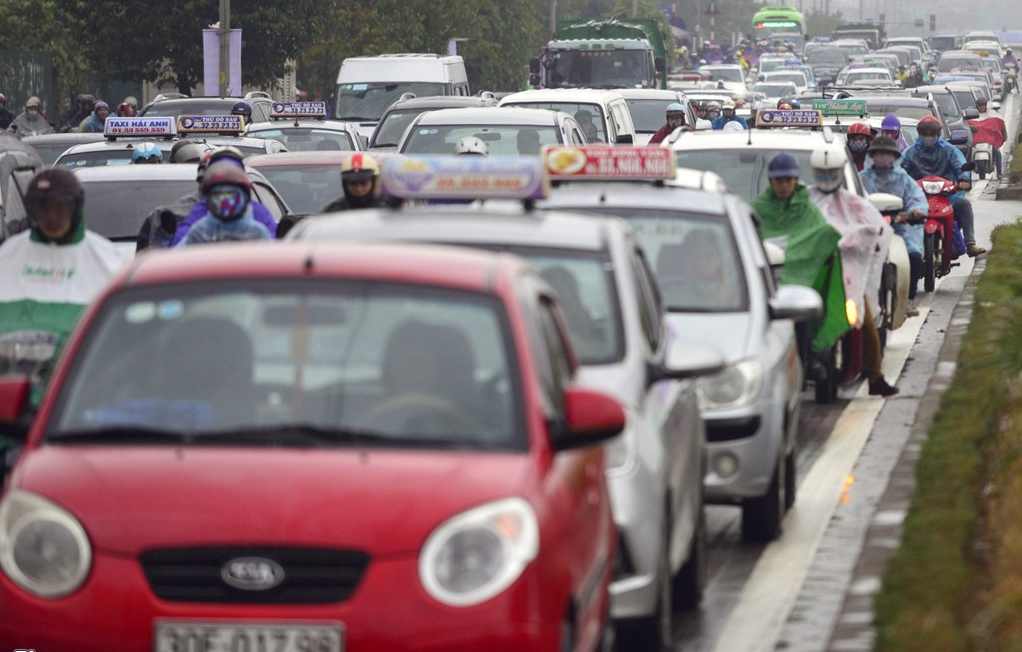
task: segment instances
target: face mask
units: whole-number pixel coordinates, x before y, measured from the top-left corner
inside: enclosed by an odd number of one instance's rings
[[[872,156],[873,164],[873,168],[878,171],[889,171],[893,169],[896,158],[893,153],[877,152]]]
[[[863,153],[868,149],[869,145],[869,141],[859,140],[851,141],[848,144],[849,149],[854,153]]]
[[[932,147],[936,145],[939,136],[920,136],[919,139],[922,145],[926,147]]]
[[[825,193],[831,193],[837,190],[842,185],[842,177],[841,170],[814,170],[813,175],[814,183],[818,189]]]
[[[211,214],[218,219],[227,222],[236,220],[243,216],[248,204],[248,195],[243,188],[232,185],[225,184],[212,187],[207,196],[207,206]]]
[[[683,118],[679,116],[668,116],[667,121],[668,125],[673,129],[680,127],[684,122]]]

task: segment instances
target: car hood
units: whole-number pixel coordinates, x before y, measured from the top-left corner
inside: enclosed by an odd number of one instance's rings
[[[303,545],[360,549],[374,555],[417,552],[428,535],[442,522],[470,507],[510,495],[521,495],[532,458],[525,454],[347,449],[233,448],[205,447],[45,446],[28,453],[17,473],[20,487],[50,498],[78,517],[96,548],[133,555],[150,548],[195,545]]]
[[[667,319],[673,342],[682,340],[688,343],[710,347],[720,353],[728,365],[748,357],[752,352],[752,337],[753,321],[750,313],[716,313],[670,312]]]

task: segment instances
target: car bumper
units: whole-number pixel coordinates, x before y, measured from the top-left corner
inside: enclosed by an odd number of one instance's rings
[[[206,604],[162,601],[153,595],[136,559],[97,554],[90,577],[80,591],[59,600],[44,600],[27,595],[0,576],[0,603],[5,607],[0,623],[0,649],[73,650],[83,652],[117,650],[121,652],[153,652],[154,620],[168,618],[195,621],[255,621],[267,624],[304,621],[339,622],[343,628],[343,649],[437,652],[492,650],[558,650],[565,607],[563,594],[551,601],[543,596],[549,589],[538,576],[524,576],[503,594],[478,606],[459,608],[442,605],[431,599],[417,583],[409,587],[409,577],[417,577],[417,560],[374,560],[353,596],[340,603],[296,605],[258,604]]]
[[[707,434],[707,472],[704,483],[706,501],[712,503],[731,503],[764,495],[769,487],[785,437],[785,414],[787,407],[781,400],[764,399],[746,409],[709,412],[705,415]]]

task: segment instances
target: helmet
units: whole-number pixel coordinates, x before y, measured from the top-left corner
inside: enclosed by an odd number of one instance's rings
[[[800,109],[801,107],[799,100],[795,99],[791,99],[790,101],[790,105],[792,109]]]
[[[131,116],[133,113],[133,108],[128,104],[122,101],[116,108],[116,112],[120,115]]]
[[[873,142],[868,149],[868,153],[881,152],[886,152],[893,153],[896,157],[900,157],[901,153],[894,139],[886,136],[878,136]]]
[[[34,107],[41,108],[41,100],[36,96],[32,96],[27,100],[25,104],[25,108]]]
[[[1012,53],[1012,49],[1011,47],[1007,47],[1005,50],[1006,54],[1010,54]]]
[[[137,99],[133,96],[128,96],[124,99],[123,103],[130,105],[133,108],[137,108],[138,104]]]
[[[208,163],[210,165],[223,159],[231,160],[236,163],[239,167],[243,167],[244,163],[244,156],[240,150],[233,146],[222,146],[212,150]]]
[[[180,140],[174,144],[171,150],[170,163],[195,163],[200,162],[205,152],[203,145],[187,140]]]
[[[105,109],[109,112],[110,107],[105,101],[99,101],[94,104],[94,111],[97,111],[101,109]]]
[[[90,104],[95,104],[95,97],[90,94],[84,94],[80,96],[80,101]]]
[[[149,142],[142,142],[134,150],[132,156],[132,162],[137,164],[144,163],[162,163],[162,152],[160,148],[153,143]]]
[[[722,105],[722,109],[729,109],[734,110],[736,106],[734,101],[732,99],[728,99],[724,101]]]
[[[916,126],[917,134],[923,135],[923,132],[928,132],[939,133],[942,129],[940,121],[936,117],[932,116],[926,116],[919,121]]]
[[[862,135],[867,137],[872,140],[874,135],[868,124],[863,122],[856,122],[851,125],[847,131],[847,135]]]
[[[895,131],[900,130],[901,126],[899,118],[894,114],[887,114],[884,118],[881,124],[881,130],[886,131]]]
[[[475,155],[488,156],[488,145],[484,141],[477,137],[473,136],[467,136],[460,139],[456,144],[454,151],[455,155]]]
[[[768,164],[768,174],[769,178],[797,178],[799,175],[799,168],[797,160],[791,155],[785,152],[781,152],[773,157]]]
[[[783,102],[779,102],[778,107],[776,107],[780,110],[790,110],[792,109],[792,105],[790,103],[781,101]]]
[[[842,168],[847,160],[847,155],[844,147],[834,144],[828,144],[828,145],[815,149],[810,156],[810,166],[814,169],[829,170]]]
[[[724,126],[721,131],[745,131],[744,127],[737,121],[728,121]]]
[[[35,231],[37,227],[36,217],[38,205],[45,201],[56,201],[68,203],[73,208],[72,227],[72,232],[77,229],[82,219],[82,207],[84,199],[84,192],[76,174],[62,167],[44,169],[35,175],[30,182],[24,198],[24,203],[31,227]]]
[[[359,152],[351,155],[341,164],[341,176],[342,182],[355,182],[371,180],[375,181],[380,175],[380,167],[371,155]]]
[[[239,115],[243,116],[247,119],[250,119],[252,115],[252,108],[247,102],[239,101],[232,106],[231,111],[231,115]]]
[[[679,113],[684,117],[685,111],[684,106],[680,103],[676,102],[671,102],[666,108],[666,114]]]
[[[988,104],[988,99],[984,96],[981,95],[976,97],[975,102],[977,105],[984,104]]]
[[[6,103],[6,96],[2,93],[0,93],[0,103]]]
[[[735,52],[735,56],[739,57],[742,56],[742,51],[740,50],[736,50]]]
[[[243,169],[236,165],[223,161],[218,163],[210,164],[203,178],[201,189],[203,193],[207,193],[211,188],[217,185],[228,184],[240,186],[250,193],[251,189],[251,181],[248,175]]]

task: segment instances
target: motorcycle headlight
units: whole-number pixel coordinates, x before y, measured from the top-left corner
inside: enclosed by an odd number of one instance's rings
[[[747,359],[734,364],[714,375],[700,378],[698,382],[700,405],[701,409],[740,407],[750,403],[759,397],[762,386],[763,376],[762,366],[758,359]]]
[[[923,181],[922,183],[923,189],[926,194],[940,194],[943,188],[944,182],[942,181]]]
[[[420,579],[428,593],[438,601],[453,606],[469,606],[481,603],[499,594],[512,584],[537,555],[539,544],[538,524],[534,511],[527,501],[519,498],[509,498],[474,508],[450,519],[438,527],[428,538],[419,556],[419,571]]]
[[[14,490],[0,504],[0,568],[16,584],[28,592],[44,598],[56,598],[65,596],[77,590],[85,580],[91,565],[91,548],[86,532],[79,522],[67,511],[49,500],[30,492]]]

